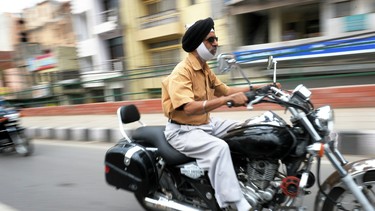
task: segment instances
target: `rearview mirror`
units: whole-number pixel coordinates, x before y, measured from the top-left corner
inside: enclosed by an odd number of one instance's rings
[[[218,54],[217,60],[217,64],[218,72],[222,74],[226,73],[227,72],[231,71],[232,68],[236,63],[237,62],[234,55],[229,53],[223,53],[219,55]]]
[[[268,70],[271,69],[271,68],[273,64],[273,57],[271,54],[268,58],[268,63],[267,68]]]

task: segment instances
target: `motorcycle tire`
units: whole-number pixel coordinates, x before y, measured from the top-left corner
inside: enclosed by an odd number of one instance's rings
[[[29,156],[33,153],[34,149],[32,142],[31,144],[31,139],[26,137],[26,136],[23,132],[19,132],[16,134],[11,134],[10,136],[15,144],[14,148],[17,153],[22,156]]]
[[[343,210],[362,210],[360,205],[351,193],[347,191],[346,190],[345,188],[340,186],[341,187],[335,187],[329,192],[328,196],[329,197],[325,199],[323,206],[322,211],[331,211],[342,210],[342,207],[341,209],[336,205],[339,204],[345,209]],[[358,178],[362,175],[357,176],[357,178],[353,178],[357,181],[358,185],[362,186],[363,190],[368,190],[366,191],[370,193],[368,194],[373,194],[375,193],[375,171],[369,171],[364,174],[362,178]],[[374,199],[374,195],[370,196]],[[375,208],[375,204],[373,204],[374,206]]]

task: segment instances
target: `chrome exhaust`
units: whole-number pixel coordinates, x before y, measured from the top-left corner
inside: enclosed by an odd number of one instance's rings
[[[157,200],[150,198],[147,197],[146,196],[145,201],[146,206],[151,208],[159,210],[174,211],[200,211],[200,210],[195,208],[178,203],[172,200],[169,200],[165,198],[161,197]]]

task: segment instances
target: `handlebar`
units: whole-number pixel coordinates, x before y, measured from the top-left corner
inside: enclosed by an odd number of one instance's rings
[[[248,104],[248,108],[251,109],[252,109],[252,105],[253,105],[259,102],[264,98],[271,88],[272,87],[271,85],[267,85],[267,86],[262,87],[254,91],[244,92],[246,93],[244,93],[248,100],[247,102]],[[234,102],[232,101],[228,101],[227,104],[228,107],[230,108],[234,106]]]
[[[285,102],[286,101],[288,101],[289,95],[285,93],[275,85],[267,85],[255,90],[247,92],[244,93],[248,100],[247,103],[247,109],[253,109],[253,105],[257,104],[258,103],[271,94],[270,91],[274,94],[271,95],[276,96],[278,96],[278,98]],[[226,105],[230,108],[234,106],[234,102],[232,101],[228,101]]]

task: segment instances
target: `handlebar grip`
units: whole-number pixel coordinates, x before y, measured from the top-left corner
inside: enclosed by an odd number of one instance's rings
[[[234,103],[233,101],[227,101],[226,104],[229,108],[233,107]]]
[[[264,86],[256,90],[257,93],[260,94],[264,94],[269,93],[267,92],[271,89],[271,85],[268,85]]]
[[[257,94],[256,91],[248,91],[250,92],[245,92],[245,94],[248,99],[247,103],[251,102],[252,101],[256,98]]]

